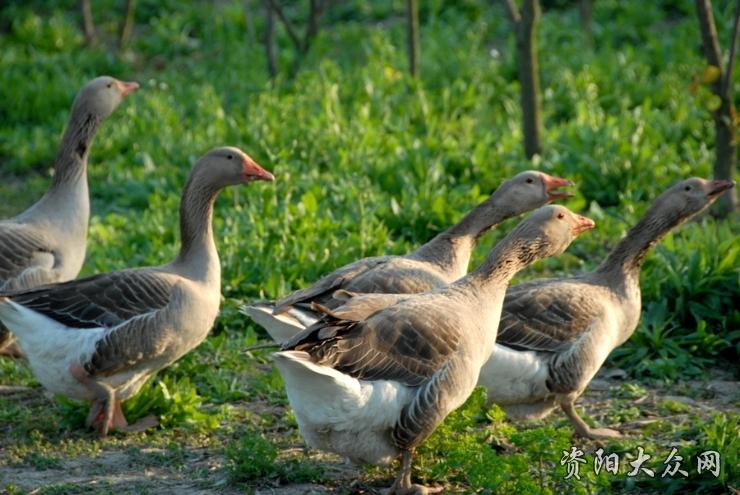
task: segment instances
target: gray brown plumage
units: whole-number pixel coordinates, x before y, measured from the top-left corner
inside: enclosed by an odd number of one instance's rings
[[[480,368],[493,347],[506,285],[516,272],[538,258],[562,252],[577,234],[594,226],[592,221],[576,215],[559,205],[539,209],[507,235],[491,252],[481,267],[454,283],[425,293],[412,295],[359,321],[343,319],[329,309],[319,322],[293,337],[274,358],[284,377],[289,398],[301,430],[309,445],[338,453],[360,462],[383,463],[403,454],[402,470],[391,492],[399,493],[416,488],[410,484],[411,453],[430,434],[449,412],[462,404],[474,387]]]
[[[568,193],[556,191],[559,186],[571,185],[569,181],[533,171],[526,171],[504,182],[490,197],[475,208],[459,222],[411,253],[401,256],[383,256],[362,259],[340,268],[325,276],[308,288],[299,290],[275,303],[259,303],[244,307],[243,311],[265,328],[275,341],[284,341],[304,327],[306,322],[314,322],[317,316],[311,309],[311,303],[318,303],[325,307],[334,308],[342,304],[333,298],[333,293],[340,289],[365,293],[420,293],[453,282],[466,274],[471,254],[479,238],[489,230],[503,221],[545,204],[555,199],[569,197]]]
[[[629,338],[638,324],[641,308],[639,277],[640,268],[649,249],[670,231],[710,205],[722,192],[732,187],[734,183],[693,178],[678,183],[663,193],[595,271],[571,278],[532,281],[512,287],[507,291],[495,350],[481,371],[479,383],[487,388],[489,399],[499,404],[512,416],[535,418],[544,416],[559,405],[569,417],[579,435],[592,438],[618,436],[618,432],[605,428],[591,428],[576,414],[574,402],[583,392],[610,352]]]
[[[205,338],[217,314],[220,302],[220,266],[212,231],[213,205],[218,192],[226,186],[258,180],[272,180],[272,176],[239,149],[226,147],[214,149],[197,162],[183,191],[181,203],[181,250],[175,261],[162,266],[123,270],[29,290],[0,294],[0,319],[15,333],[37,379],[50,391],[75,398],[93,400],[93,406],[88,421],[104,436],[111,426],[124,430],[128,427],[120,407],[121,401],[135,394],[149,376],[191,350]]]
[[[22,213],[11,219],[0,221],[0,291],[20,290],[55,282],[70,280],[77,276],[84,260],[87,229],[90,208],[87,180],[87,162],[91,145],[101,124],[121,102],[123,98],[137,88],[138,84],[118,81],[108,76],[102,76],[87,83],[80,91],[74,102],[69,121],[54,163],[54,174],[51,187],[41,200]],[[0,324],[0,353],[14,354],[11,334]]]

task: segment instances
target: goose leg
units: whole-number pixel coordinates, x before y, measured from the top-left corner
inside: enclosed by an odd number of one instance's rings
[[[111,428],[117,430],[121,430],[125,431],[128,426],[129,426],[127,421],[122,410],[121,401],[117,399],[114,402],[112,419]]]
[[[95,398],[91,403],[90,410],[86,419],[85,424],[86,428],[91,428],[94,423],[101,413],[103,408],[103,402]]]
[[[131,424],[128,423],[122,410],[122,401],[117,399],[115,401],[112,423],[111,428],[128,433],[134,433],[144,431],[150,428],[158,426],[159,422],[156,416],[152,415],[148,415]]]
[[[69,369],[73,377],[90,391],[95,398],[91,407],[91,410],[86,423],[96,429],[100,437],[106,436],[111,426],[114,412],[115,395],[114,391],[109,385],[92,379],[82,366],[78,365],[72,365]]]
[[[122,430],[128,433],[132,433],[141,432],[160,425],[158,418],[154,415],[148,415],[127,426]]]
[[[24,357],[24,353],[22,352],[20,348],[14,340],[13,335],[9,331],[5,329],[0,326],[0,356],[6,356],[10,358],[20,358]]]
[[[421,485],[411,483],[412,455],[412,451],[404,450],[402,454],[401,467],[398,476],[388,492],[389,495],[425,495],[439,493],[443,491],[443,487],[428,487]]]
[[[596,439],[619,438],[624,436],[617,430],[606,428],[591,428],[578,414],[572,401],[571,401],[561,403],[561,407],[564,413],[566,414],[576,430],[576,434],[583,438]]]

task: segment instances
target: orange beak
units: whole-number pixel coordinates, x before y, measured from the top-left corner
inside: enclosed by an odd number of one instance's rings
[[[120,92],[122,97],[125,97],[139,88],[139,84],[136,82],[130,82],[116,81],[117,86]]]
[[[711,198],[718,197],[722,193],[727,190],[731,189],[735,185],[734,181],[726,180],[714,180],[710,182],[710,189],[707,195]]]
[[[575,184],[569,180],[544,174],[544,184],[547,195],[548,201],[553,201],[559,199],[565,199],[573,196],[572,193],[565,191],[558,191],[555,189],[562,187],[574,186]]]
[[[576,221],[573,227],[572,231],[574,236],[577,236],[586,231],[595,228],[595,222],[591,219],[587,217],[579,215],[575,215]]]
[[[245,157],[243,164],[243,175],[246,182],[257,180],[274,181],[274,176],[263,168],[247,155]]]

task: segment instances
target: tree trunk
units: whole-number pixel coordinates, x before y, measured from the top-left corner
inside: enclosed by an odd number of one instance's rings
[[[420,47],[419,36],[419,20],[418,11],[419,9],[418,0],[407,0],[407,47],[409,72],[413,78],[417,78],[419,74]]]
[[[715,149],[714,179],[734,180],[737,160],[736,123],[736,114],[732,98],[732,88],[731,79],[737,43],[738,31],[740,23],[740,0],[738,0],[730,50],[730,59],[727,67],[723,69],[722,57],[712,9],[711,0],[695,0],[698,15],[704,53],[708,63],[719,69],[720,75],[712,85],[712,91],[720,98],[721,104],[712,114],[715,125],[716,138]],[[721,196],[717,201],[713,211],[717,216],[723,217],[737,209],[737,194],[734,188]]]
[[[251,43],[255,42],[257,40],[255,32],[255,29],[251,4],[251,0],[243,0],[243,8],[247,30],[248,41]]]
[[[90,0],[80,0],[80,6],[82,18],[82,24],[86,45],[91,46],[95,44],[97,40],[91,9]]]
[[[295,46],[293,61],[291,65],[290,74],[291,78],[296,76],[305,56],[307,55],[312,41],[318,32],[319,26],[319,19],[322,12],[322,8],[320,4],[320,0],[309,0],[309,13],[305,32],[302,41],[298,37],[298,42]],[[286,16],[281,17],[287,30],[289,24]]]
[[[265,0],[264,4],[266,19],[266,24],[264,36],[264,40],[269,77],[273,79],[277,76],[278,70],[276,58],[274,39],[275,29],[275,16],[270,0]]]
[[[523,126],[525,154],[530,160],[534,155],[542,153],[542,131],[539,68],[536,40],[536,29],[541,13],[539,0],[524,0],[519,21],[515,23],[516,36],[518,73],[521,87],[521,103],[523,115]]]
[[[134,15],[136,0],[125,0],[124,17],[121,25],[119,39],[119,50],[123,50],[128,43],[134,23]]]
[[[580,14],[580,20],[581,26],[586,42],[589,46],[593,46],[592,19],[592,0],[580,0],[579,8]]]
[[[309,7],[310,5],[308,22],[303,42],[300,49],[302,55],[306,55],[310,48],[312,41],[318,33],[320,19],[326,7],[326,0],[310,0]]]

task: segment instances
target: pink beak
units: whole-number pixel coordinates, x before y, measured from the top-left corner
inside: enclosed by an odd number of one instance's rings
[[[579,215],[575,215],[576,219],[576,223],[574,226],[572,231],[575,236],[577,236],[586,231],[595,228],[595,222],[591,219],[587,217]]]
[[[572,193],[565,191],[556,191],[555,189],[562,187],[574,186],[574,183],[569,180],[544,174],[545,178],[544,179],[545,190],[549,201],[568,198],[573,196]]]
[[[117,86],[120,92],[122,97],[125,97],[139,88],[139,84],[136,82],[130,82],[116,81]]]
[[[259,165],[253,159],[246,154],[243,164],[243,174],[246,181],[261,180],[270,181],[274,181],[274,176]]]
[[[731,189],[735,185],[734,181],[726,180],[714,180],[710,182],[710,191],[706,194],[710,197],[718,196],[725,191]]]

